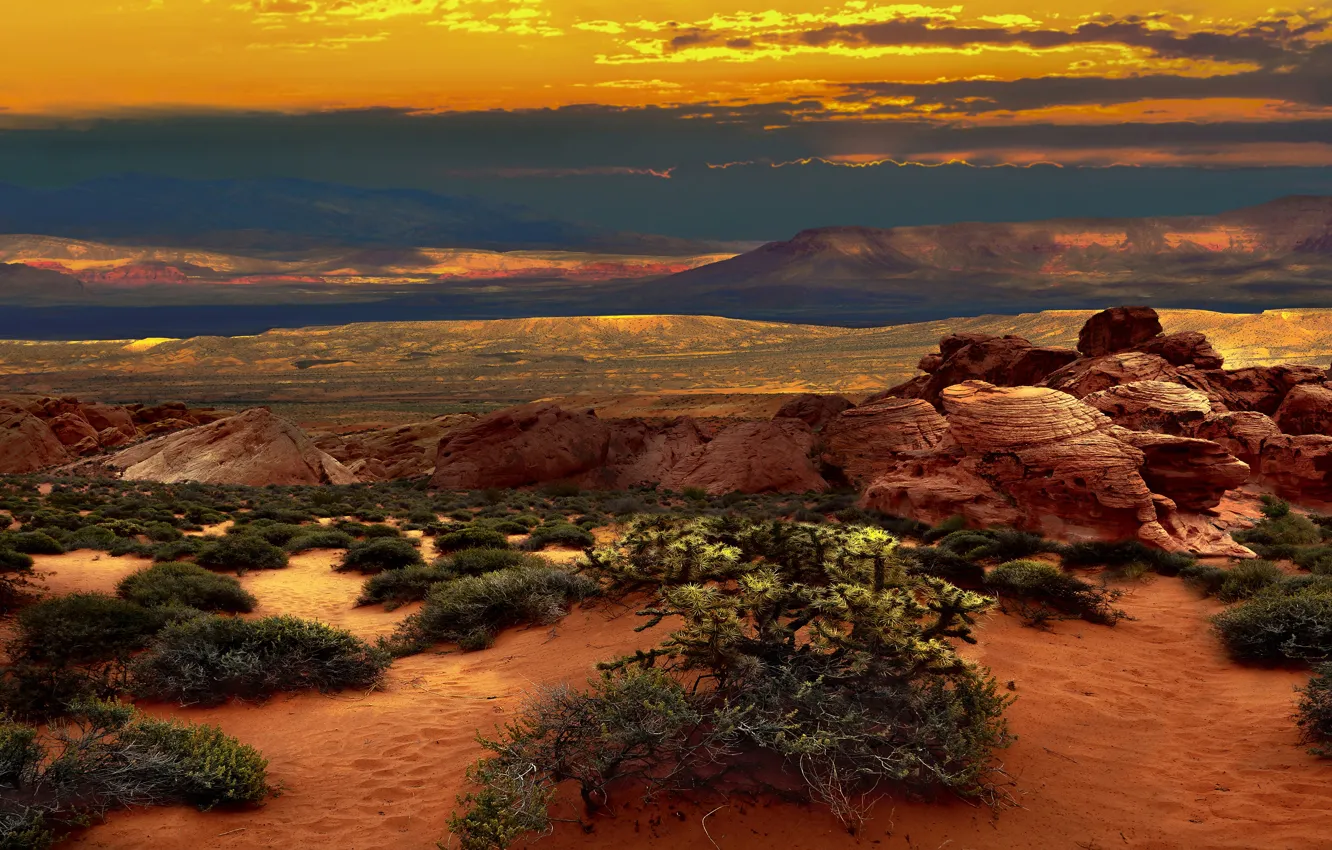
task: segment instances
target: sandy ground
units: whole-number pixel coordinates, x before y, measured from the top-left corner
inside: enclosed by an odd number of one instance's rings
[[[929,803],[886,797],[859,838],[849,836],[821,807],[753,800],[702,798],[647,807],[628,797],[617,800],[618,818],[598,818],[591,833],[567,824],[535,844],[546,848],[709,847],[732,850],[880,847],[964,850],[1027,848],[1326,848],[1332,816],[1332,766],[1305,753],[1290,718],[1301,671],[1239,667],[1228,660],[1208,628],[1207,617],[1221,608],[1173,579],[1153,577],[1133,585],[1122,605],[1135,618],[1114,628],[1071,622],[1042,633],[998,613],[987,618],[971,655],[1017,689],[1009,719],[1020,740],[1003,755],[1017,806],[997,815],[956,802]],[[395,848],[431,848],[441,839],[467,764],[480,753],[474,739],[518,708],[524,691],[542,682],[585,681],[598,661],[657,641],[663,634],[633,634],[642,619],[604,604],[576,611],[555,627],[510,631],[483,653],[427,653],[396,663],[380,693],[288,696],[262,704],[186,710],[153,704],[148,711],[214,724],[262,750],[283,793],[255,811],[202,813],[183,807],[121,812],[72,840],[71,846],[86,848]],[[331,572],[337,553],[315,552],[296,557],[288,570],[251,574],[242,580],[261,600],[260,613],[284,611],[325,620],[367,636],[383,633],[407,612],[352,607],[361,579]],[[53,590],[106,589],[141,562],[78,554],[39,559]]]

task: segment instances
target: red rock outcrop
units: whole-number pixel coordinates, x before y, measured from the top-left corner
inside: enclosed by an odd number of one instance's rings
[[[812,458],[815,442],[814,432],[800,420],[782,419],[765,422],[743,422],[723,428],[709,441],[675,464],[661,482],[665,489],[681,490],[687,487],[701,487],[713,495],[735,491],[750,493],[775,492],[822,492],[831,488],[819,473]]]
[[[91,403],[84,403],[79,405],[79,412],[88,423],[99,432],[103,432],[109,429],[115,429],[128,439],[134,439],[137,434],[132,415],[128,409],[122,406]]]
[[[1297,386],[1308,384],[1321,384],[1328,380],[1327,370],[1314,366],[1282,365],[1250,367],[1234,370],[1213,370],[1205,373],[1207,381],[1213,389],[1209,394],[1216,400],[1221,401],[1227,409],[1257,411],[1271,416],[1276,412],[1289,392]]]
[[[1251,474],[1249,465],[1233,456],[1218,444],[1209,440],[1118,428],[1111,431],[1117,439],[1142,451],[1145,458],[1139,472],[1152,492],[1170,498],[1179,508],[1189,511],[1209,510],[1219,505],[1225,493],[1244,484]]]
[[[65,447],[46,424],[19,405],[4,399],[0,399],[0,474],[22,474],[32,472],[68,461],[71,457]]]
[[[842,412],[853,406],[851,402],[842,395],[805,393],[786,402],[774,415],[774,419],[788,418],[800,420],[815,430],[819,430]]]
[[[822,434],[824,449],[823,459],[827,464],[841,469],[849,481],[862,487],[892,467],[898,456],[905,452],[931,449],[942,443],[947,431],[947,421],[926,400],[887,398],[847,410],[826,426]]]
[[[575,477],[605,464],[610,443],[610,428],[591,411],[571,412],[549,403],[536,403],[494,412],[448,435],[438,446],[431,486],[459,489],[523,486]]]
[[[50,419],[45,422],[61,443],[76,455],[86,455],[96,453],[100,446],[98,431],[81,416],[75,413],[64,413]]]
[[[1316,435],[1279,435],[1265,439],[1262,446],[1259,468],[1263,480],[1281,496],[1298,501],[1332,502],[1332,479],[1328,478],[1332,470],[1332,436]]]
[[[1296,386],[1290,389],[1272,419],[1282,432],[1293,435],[1323,435],[1332,436],[1332,388],[1324,384],[1309,383]]]
[[[477,417],[471,414],[447,414],[428,421],[346,435],[326,434],[312,435],[315,444],[365,480],[380,480],[421,477],[433,473],[437,453],[441,440],[454,431],[476,421]]]
[[[1077,353],[1067,349],[1033,346],[1028,340],[1015,336],[996,337],[977,334],[955,334],[941,339],[938,355],[925,355],[918,366],[928,375],[917,377],[870,398],[867,402],[889,397],[924,399],[938,408],[943,390],[949,386],[969,380],[980,380],[999,386],[1016,386],[1034,384],[1077,358]]]
[[[91,459],[67,468],[73,474],[109,475],[129,480],[142,480],[169,483],[191,481],[204,483],[252,485],[345,484],[356,483],[356,477],[339,462],[317,448],[298,427],[263,408],[255,408],[222,420],[144,442],[107,457]]]
[[[1077,349],[1084,357],[1097,357],[1126,350],[1162,335],[1163,331],[1158,315],[1152,308],[1143,306],[1127,306],[1107,309],[1090,317],[1080,331]]]
[[[1144,381],[1178,382],[1180,370],[1160,356],[1136,351],[1125,351],[1077,360],[1051,374],[1041,384],[1062,391],[1079,398],[1123,384]]]
[[[1224,359],[1213,347],[1202,333],[1190,331],[1159,336],[1134,346],[1133,350],[1154,354],[1161,357],[1174,366],[1192,366],[1202,369],[1218,369],[1222,367]]]
[[[1115,386],[1083,397],[1082,401],[1106,414],[1116,424],[1128,429],[1178,435],[1187,433],[1212,414],[1212,403],[1205,394],[1176,383],[1157,381],[1139,381]]]
[[[642,419],[611,420],[607,423],[611,429],[611,436],[605,465],[586,473],[578,479],[579,483],[594,489],[626,489],[635,486],[662,482],[686,459],[692,457],[713,438],[714,430],[690,417],[680,417],[665,423],[653,422]]]
[[[1279,436],[1281,432],[1274,421],[1266,415],[1255,411],[1236,411],[1232,412],[1215,413],[1195,425],[1189,435],[1215,442],[1232,455],[1248,464],[1257,472],[1264,441],[1271,437]]]

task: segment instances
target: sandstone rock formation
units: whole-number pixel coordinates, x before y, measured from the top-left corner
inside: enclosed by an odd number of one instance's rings
[[[1255,411],[1229,411],[1221,413],[1215,413],[1195,425],[1189,435],[1215,442],[1232,455],[1250,465],[1254,470],[1258,469],[1262,446],[1268,438],[1278,436],[1282,433],[1274,421],[1266,415]]]
[[[1283,497],[1298,501],[1332,502],[1332,447],[1332,436],[1316,435],[1278,435],[1264,440],[1259,461],[1259,470],[1264,481]]]
[[[1162,335],[1163,331],[1157,312],[1149,307],[1126,306],[1107,309],[1092,316],[1080,331],[1077,349],[1085,357],[1097,357],[1123,351]]]
[[[1077,358],[1077,352],[1065,349],[1033,346],[1028,340],[1014,336],[997,337],[978,334],[954,334],[941,339],[939,353],[925,355],[918,366],[928,374],[910,380],[870,399],[874,401],[886,397],[919,398],[939,407],[942,392],[946,387],[969,380],[982,380],[998,386],[1013,386],[1034,384]]]
[[[1203,334],[1196,332],[1181,332],[1153,338],[1134,346],[1133,350],[1156,355],[1161,357],[1174,366],[1192,366],[1202,369],[1218,369],[1222,367],[1224,359],[1212,346]]]
[[[0,474],[20,474],[32,472],[68,461],[70,456],[65,447],[46,424],[20,406],[5,399],[0,399]]]
[[[98,431],[81,416],[75,413],[64,413],[49,419],[46,423],[59,441],[73,453],[81,456],[96,453],[100,447]]]
[[[371,430],[347,435],[326,434],[310,435],[317,447],[340,461],[364,480],[383,480],[426,476],[433,472],[438,447],[443,438],[454,431],[476,421],[474,414],[446,414],[427,421],[388,428]]]
[[[107,457],[87,460],[66,469],[73,474],[109,475],[129,480],[143,480],[169,483],[190,481],[203,483],[252,485],[341,484],[357,483],[356,477],[339,462],[318,449],[300,429],[263,408],[255,408],[222,420],[144,442]]]
[[[942,442],[947,431],[947,421],[926,400],[886,398],[847,410],[826,426],[822,434],[825,462],[842,470],[848,480],[858,486],[863,486],[890,468],[901,453],[935,448]]]
[[[805,393],[786,402],[774,415],[773,419],[789,418],[799,420],[818,431],[839,414],[853,406],[849,400],[840,395]]]
[[[1158,355],[1135,351],[1123,351],[1114,353],[1076,360],[1048,376],[1042,385],[1063,391],[1079,398],[1123,384],[1144,381],[1178,382],[1180,370]]]
[[[680,417],[665,423],[653,422],[642,419],[610,420],[611,436],[605,464],[580,476],[578,483],[593,489],[624,489],[636,486],[662,482],[682,461],[694,455],[715,436],[715,430],[689,417]]]
[[[464,489],[516,487],[574,477],[606,464],[611,429],[591,411],[571,412],[552,404],[535,403],[495,412],[453,432],[439,443],[431,485],[438,487]]]
[[[1115,386],[1083,397],[1082,401],[1106,414],[1118,425],[1129,429],[1179,435],[1188,432],[1212,414],[1212,404],[1206,395],[1177,383],[1158,381],[1139,381]]]
[[[1251,474],[1249,465],[1230,454],[1222,446],[1209,440],[1118,428],[1111,431],[1117,439],[1142,451],[1145,458],[1139,472],[1153,493],[1169,498],[1181,509],[1192,511],[1208,510],[1218,506],[1226,492],[1244,484]]]
[[[661,481],[663,488],[680,491],[686,487],[700,487],[715,495],[735,491],[750,493],[777,492],[822,492],[829,489],[828,483],[818,472],[812,459],[815,440],[812,430],[802,422],[792,419],[781,419],[768,422],[745,422],[723,428],[709,441],[675,464]]]
[[[1206,378],[1213,389],[1209,394],[1216,400],[1221,401],[1227,409],[1257,411],[1271,416],[1275,413],[1292,389],[1303,384],[1322,384],[1328,380],[1327,370],[1314,366],[1284,365],[1250,367],[1234,370],[1214,370],[1206,373]]]
[[[1283,433],[1294,435],[1319,435],[1332,436],[1332,387],[1322,384],[1300,384],[1289,390],[1272,419]]]

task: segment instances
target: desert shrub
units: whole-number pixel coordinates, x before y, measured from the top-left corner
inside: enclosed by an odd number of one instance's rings
[[[60,541],[64,548],[68,551],[83,549],[106,551],[116,545],[119,539],[115,532],[101,525],[88,525],[65,535]]]
[[[65,553],[65,548],[55,539],[44,532],[38,531],[0,532],[0,550],[8,549],[17,552],[30,555],[56,555]]]
[[[282,549],[259,537],[246,534],[231,534],[208,542],[202,546],[197,555],[197,561],[200,565],[213,569],[233,570],[240,573],[256,569],[279,569],[288,566],[287,555]]]
[[[146,651],[131,662],[132,689],[137,696],[193,704],[217,704],[231,697],[254,699],[281,692],[315,689],[326,691],[377,686],[389,664],[389,656],[346,631],[315,622],[284,615],[251,620],[211,615],[178,622],[163,630]]]
[[[1005,562],[1030,558],[1038,554],[1056,552],[1061,548],[1058,543],[1046,539],[1037,534],[1008,528],[987,529],[989,543],[970,553],[970,557],[982,560],[995,560]]]
[[[1288,556],[1298,567],[1318,575],[1332,575],[1332,546],[1320,545],[1309,547],[1300,547]]]
[[[1303,515],[1290,513],[1288,504],[1285,513],[1274,514],[1265,509],[1265,517],[1250,529],[1236,531],[1232,535],[1236,541],[1245,544],[1252,543],[1270,546],[1283,544],[1299,546],[1319,544],[1323,538],[1319,527]]]
[[[400,529],[393,526],[381,523],[373,523],[363,527],[362,536],[368,539],[393,538],[402,537]]]
[[[1058,567],[1048,563],[1026,560],[1018,560],[1002,564],[989,571],[985,580],[986,587],[1003,599],[1016,601],[1023,616],[1033,623],[1042,623],[1050,619],[1064,617],[1077,617],[1091,622],[1112,625],[1127,615],[1112,606],[1120,593],[1090,583],[1064,572]]]
[[[189,563],[162,563],[140,570],[124,578],[117,586],[117,596],[146,607],[183,607],[206,611],[237,613],[252,611],[257,603],[254,596],[242,588],[237,580]]]
[[[1229,574],[1227,569],[1209,564],[1195,563],[1183,569],[1177,575],[1189,584],[1199,589],[1206,596],[1214,596],[1219,593]]]
[[[1301,553],[1308,551],[1310,547],[1290,544],[1272,544],[1250,543],[1246,545],[1261,558],[1268,560],[1295,560]]]
[[[1183,569],[1196,563],[1196,557],[1183,553],[1174,553],[1150,547],[1137,540],[1115,541],[1084,541],[1057,547],[1065,567],[1082,568],[1102,566],[1121,571],[1132,571],[1134,567],[1145,567],[1164,576],[1176,576]]]
[[[908,569],[915,573],[937,577],[957,586],[969,588],[977,588],[983,586],[985,578],[985,570],[976,563],[952,551],[937,547],[922,546],[918,547],[904,547],[900,550],[908,563]]]
[[[967,522],[964,516],[954,515],[943,520],[923,533],[921,539],[927,543],[935,543],[952,533],[966,529]]]
[[[487,522],[486,526],[503,535],[518,535],[528,533],[529,527],[520,523],[506,519]]]
[[[976,560],[982,557],[978,554],[984,550],[994,541],[990,535],[981,531],[964,529],[950,533],[939,539],[935,545],[939,548],[959,555],[969,560]]]
[[[1225,575],[1220,585],[1216,590],[1216,596],[1220,601],[1230,603],[1249,598],[1264,589],[1283,581],[1286,577],[1279,567],[1269,561],[1258,559],[1239,562],[1231,568],[1224,571]]]
[[[387,570],[399,570],[422,564],[422,557],[418,549],[407,538],[373,538],[355,542],[347,551],[341,563],[336,569],[340,571],[355,571],[363,573],[371,573]]]
[[[33,558],[28,554],[11,549],[0,547],[0,572],[25,572],[31,570],[34,564]]]
[[[452,572],[462,575],[476,575],[524,565],[537,566],[548,565],[541,557],[513,550],[479,549],[465,549],[453,553],[446,559]]]
[[[311,527],[287,523],[281,523],[270,520],[260,519],[248,523],[235,525],[226,531],[227,536],[245,535],[259,538],[275,546],[283,546],[291,540],[310,531]]]
[[[317,549],[348,549],[354,542],[352,536],[345,532],[334,528],[328,528],[318,527],[304,530],[301,534],[295,536],[286,542],[283,547],[287,552],[295,554]]]
[[[617,546],[595,551],[593,568],[622,583],[630,575],[640,586],[656,581],[659,594],[645,629],[668,619],[681,625],[658,647],[602,666],[618,675],[650,675],[649,680],[604,680],[585,695],[539,695],[527,713],[487,747],[493,755],[473,768],[478,789],[453,822],[460,835],[475,827],[476,847],[507,837],[521,827],[498,814],[505,803],[518,803],[530,822],[541,823],[549,788],[566,778],[578,781],[590,810],[606,807],[610,790],[597,773],[630,768],[650,792],[725,771],[730,782],[748,779],[761,789],[773,757],[784,762],[849,828],[855,829],[886,781],[924,793],[946,790],[994,803],[992,751],[1010,741],[1002,715],[1008,701],[990,675],[958,657],[952,641],[974,642],[970,627],[992,600],[911,571],[882,529],[718,520],[636,520]],[[650,739],[634,732],[645,708],[660,705],[666,719]],[[631,756],[602,768],[596,759],[630,742],[643,744]],[[620,689],[637,696],[623,701],[624,721],[599,716],[604,707],[618,711]],[[564,752],[564,735],[582,739],[590,753]],[[696,551],[705,546],[730,547],[702,560]],[[692,562],[690,582],[678,582],[684,562]],[[653,565],[650,559],[674,556],[675,563]],[[748,774],[741,766],[766,764]]]
[[[168,542],[181,539],[183,535],[175,525],[164,521],[151,521],[144,524],[144,533],[154,542]]]
[[[1332,662],[1317,665],[1309,682],[1301,691],[1296,716],[1303,742],[1310,745],[1310,753],[1326,757],[1332,757]]]
[[[99,593],[76,593],[43,600],[23,609],[17,619],[17,633],[11,648],[11,655],[42,664],[59,666],[127,657],[130,652],[141,648],[164,626],[168,618],[165,613],[149,609],[130,601]]]
[[[430,588],[423,608],[403,621],[389,644],[396,654],[419,652],[438,642],[456,642],[464,649],[473,650],[488,647],[500,629],[523,623],[549,624],[564,616],[568,605],[598,594],[598,584],[589,578],[551,567],[528,567],[524,566],[473,576],[462,577]]]
[[[453,531],[438,535],[435,539],[436,550],[440,552],[448,552],[466,549],[480,548],[491,549],[506,549],[511,547],[507,538],[503,533],[481,525],[468,525]]]
[[[565,498],[578,496],[582,492],[582,488],[576,482],[565,480],[548,482],[541,487],[541,492],[546,496],[552,498]]]
[[[155,546],[152,555],[153,560],[159,562],[172,562],[198,555],[213,539],[199,536],[186,536],[179,540],[160,543]]]
[[[1296,593],[1262,592],[1214,616],[1213,624],[1221,639],[1233,656],[1240,660],[1263,661],[1287,659],[1294,660],[1318,660],[1332,655],[1332,592],[1314,589]],[[1281,589],[1278,584],[1272,591]]]
[[[258,803],[271,793],[266,777],[267,763],[259,752],[214,728],[149,718],[124,704],[101,702],[83,702],[68,719],[54,723],[43,736],[30,726],[0,719],[0,847],[28,850],[47,847],[68,831],[118,808],[188,802],[202,809]]]
[[[423,600],[432,585],[458,577],[445,560],[433,565],[421,564],[400,569],[385,570],[367,578],[356,605],[384,604],[389,611],[406,603]]]
[[[521,543],[521,548],[530,551],[536,551],[552,545],[570,548],[585,548],[595,545],[595,538],[590,531],[566,522],[540,526],[532,531],[528,538]]]

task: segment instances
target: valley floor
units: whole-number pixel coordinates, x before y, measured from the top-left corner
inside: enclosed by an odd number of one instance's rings
[[[1172,578],[1150,577],[1130,583],[1121,604],[1133,618],[1111,628],[1072,620],[1041,632],[998,612],[987,617],[969,654],[1014,687],[1018,699],[1008,713],[1018,742],[1003,754],[1016,806],[998,814],[957,802],[931,803],[886,797],[859,838],[848,835],[823,808],[771,801],[704,797],[649,806],[627,798],[618,800],[618,816],[598,818],[590,834],[571,822],[534,844],[546,848],[716,847],[720,850],[757,850],[778,845],[791,850],[864,846],[1004,850],[1011,848],[1324,848],[1332,810],[1332,766],[1305,753],[1290,715],[1306,672],[1238,666],[1227,658],[1207,622],[1222,607]],[[480,753],[474,734],[491,730],[519,707],[525,691],[536,685],[593,677],[595,662],[659,642],[666,626],[636,635],[634,610],[603,601],[576,611],[556,626],[504,632],[493,648],[476,653],[432,652],[397,661],[381,693],[280,697],[262,705],[232,705],[206,710],[147,705],[149,712],[215,724],[263,752],[282,793],[257,811],[199,813],[183,806],[118,813],[69,842],[78,848],[266,848],[327,847],[348,850],[432,847],[447,836],[446,820],[468,764]],[[361,580],[332,572],[333,552],[297,555],[287,570],[246,575],[241,582],[261,600],[255,616],[286,612],[321,619],[368,637],[383,633],[412,609],[352,608]],[[81,552],[37,559],[52,591],[107,590],[144,561]]]

